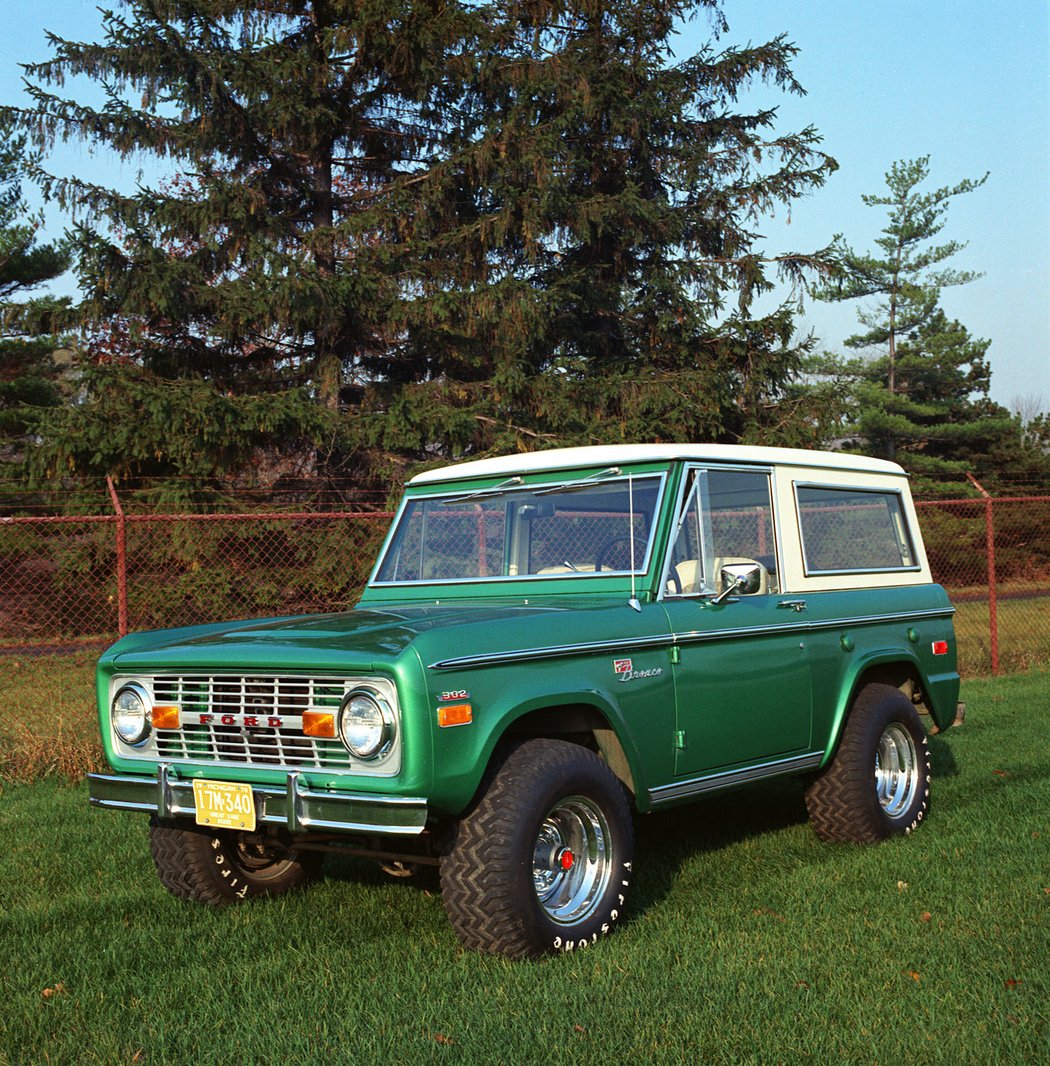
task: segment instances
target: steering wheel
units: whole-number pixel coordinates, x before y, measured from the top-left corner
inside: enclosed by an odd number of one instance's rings
[[[617,549],[621,550],[627,548],[621,561],[625,562],[623,566],[607,566],[611,570],[622,570],[626,571],[630,569],[630,547],[632,540],[630,534],[609,539],[597,549],[595,560],[595,572],[600,572],[609,561],[607,557]],[[635,536],[633,540],[635,545],[634,552],[636,564],[644,560],[647,542],[644,538]]]

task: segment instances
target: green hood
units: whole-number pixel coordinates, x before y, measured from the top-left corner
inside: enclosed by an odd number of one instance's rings
[[[485,604],[474,607],[462,605],[361,608],[337,614],[267,619],[137,633],[123,639],[108,650],[102,660],[121,670],[157,669],[231,669],[242,673],[256,669],[371,669],[375,663],[389,663],[398,658],[419,635],[440,629],[445,633],[441,641],[451,649],[476,640],[478,636],[513,619],[515,624],[535,615],[563,614],[566,607]],[[456,638],[463,626],[472,629],[469,641]]]

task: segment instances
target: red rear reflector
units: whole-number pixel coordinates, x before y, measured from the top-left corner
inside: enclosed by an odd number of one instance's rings
[[[467,703],[442,706],[437,709],[438,724],[442,727],[447,727],[468,724],[472,723],[472,705]]]
[[[336,722],[334,712],[324,711],[308,710],[303,712],[302,721],[303,733],[308,736],[331,738],[336,737]]]
[[[935,641],[932,645],[932,651],[935,656],[947,655],[949,649],[949,645],[947,641]]]
[[[152,707],[151,718],[152,726],[156,729],[180,729],[180,705],[155,705]]]

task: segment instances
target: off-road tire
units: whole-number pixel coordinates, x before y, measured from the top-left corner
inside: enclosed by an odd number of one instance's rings
[[[588,948],[613,929],[621,917],[632,875],[633,829],[629,804],[622,784],[600,758],[585,747],[559,740],[530,738],[504,751],[486,778],[474,802],[455,827],[450,848],[441,862],[441,886],[446,913],[463,944],[481,952],[519,958]]]
[[[161,820],[154,816],[150,822],[150,849],[161,883],[175,896],[220,907],[247,899],[280,895],[304,885],[318,873],[323,857],[320,853],[296,851],[262,834],[252,834],[229,830],[214,830],[182,822]]]
[[[912,832],[927,816],[930,798],[930,756],[925,733],[916,710],[907,697],[896,688],[882,684],[868,684],[861,689],[850,709],[835,756],[827,767],[808,787],[805,798],[810,819],[819,838],[834,842],[869,843]]]

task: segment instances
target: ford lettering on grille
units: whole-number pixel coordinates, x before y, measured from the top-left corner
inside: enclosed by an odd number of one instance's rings
[[[155,730],[157,753],[163,759],[301,769],[350,769],[354,762],[340,740],[305,736],[302,731],[302,716],[307,709],[337,712],[345,693],[360,682],[356,679],[304,677],[195,675],[157,675],[150,679],[155,702],[177,704],[181,709],[181,728]]]
[[[201,713],[198,717],[198,723],[204,725],[218,723],[225,726],[231,726],[235,725],[251,728],[260,728],[279,729],[287,727],[302,729],[302,717],[287,719],[271,716],[222,714],[218,715],[207,713]]]

